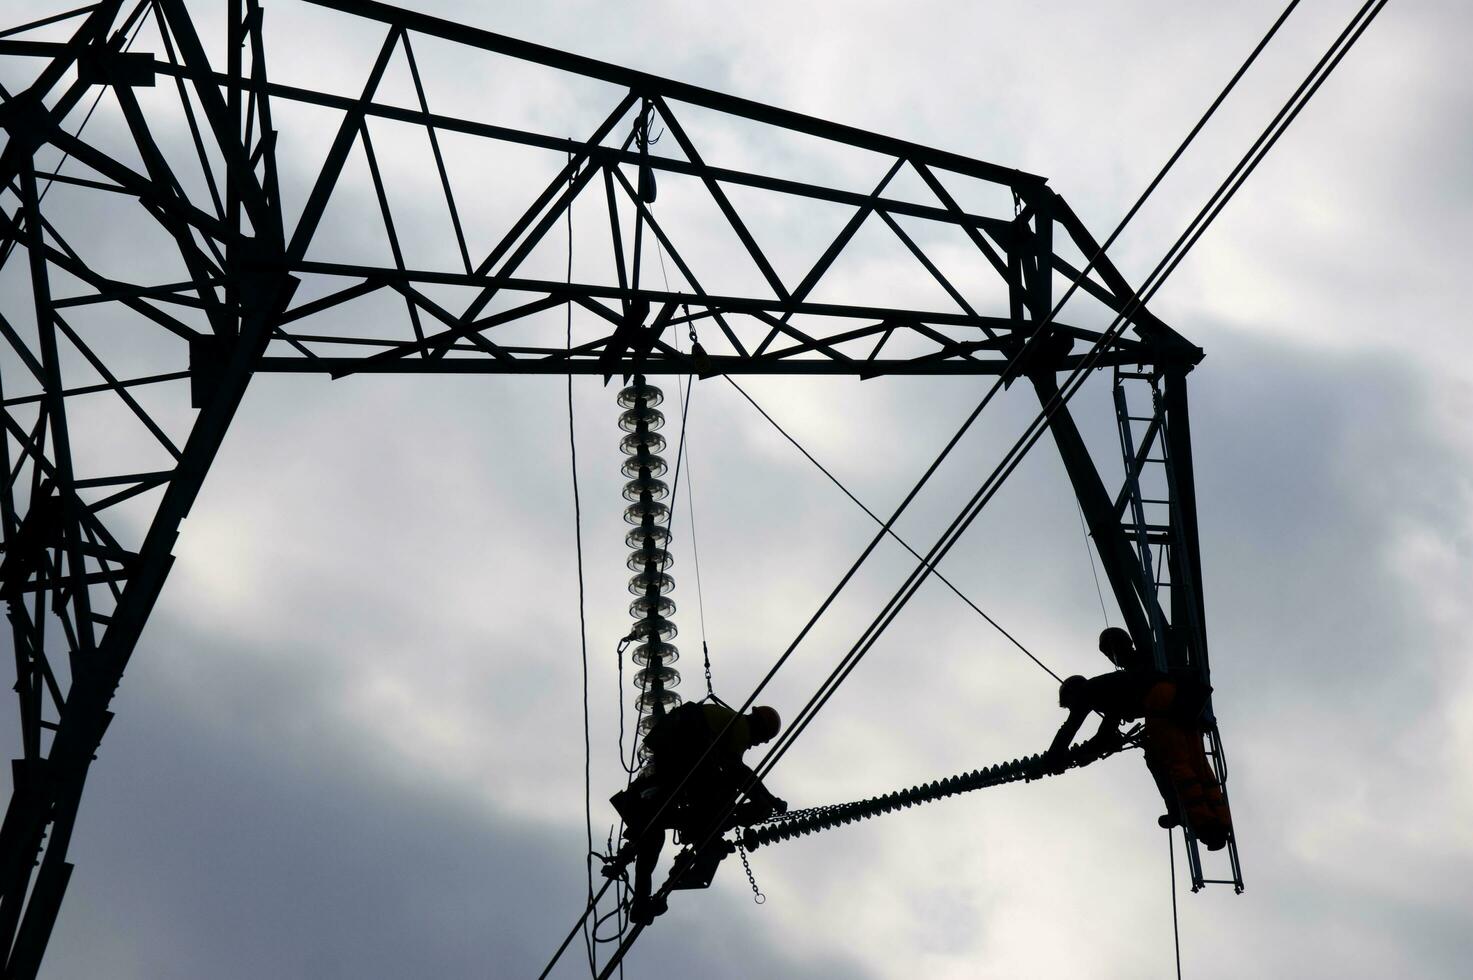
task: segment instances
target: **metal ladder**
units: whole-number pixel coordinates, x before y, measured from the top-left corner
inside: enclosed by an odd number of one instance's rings
[[[1196,670],[1204,683],[1211,685],[1204,635],[1195,600],[1184,602],[1167,617],[1161,601],[1163,586],[1168,596],[1195,595],[1199,584],[1188,579],[1193,562],[1180,560],[1173,550],[1189,547],[1181,532],[1182,524],[1178,483],[1165,434],[1169,421],[1157,374],[1115,369],[1113,392],[1125,480],[1114,505],[1126,536],[1139,559],[1142,596],[1152,629],[1152,656],[1158,669],[1189,667]],[[1232,884],[1237,894],[1244,889],[1235,830],[1230,835],[1225,850],[1229,876],[1207,877],[1198,841],[1188,828],[1182,827],[1194,893],[1209,884]],[[1209,696],[1203,727],[1204,752],[1223,793],[1224,801],[1231,810],[1227,787],[1228,768],[1219,729]],[[1149,396],[1149,415],[1131,408],[1131,391]]]

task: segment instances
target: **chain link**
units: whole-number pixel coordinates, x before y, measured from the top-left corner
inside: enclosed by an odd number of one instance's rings
[[[736,845],[740,858],[749,881],[754,898],[754,903],[760,905],[765,903],[766,897],[758,888],[748,860],[746,849],[739,841]]]

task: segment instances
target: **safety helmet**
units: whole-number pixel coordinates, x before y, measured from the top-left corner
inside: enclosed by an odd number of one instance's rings
[[[774,708],[767,706],[755,706],[749,714],[749,731],[752,744],[755,745],[764,743],[775,737],[780,729],[781,721],[779,714]]]
[[[1118,627],[1108,627],[1099,634],[1098,649],[1118,667],[1128,667],[1136,658],[1133,640],[1128,632]]]
[[[1080,675],[1074,675],[1065,679],[1061,684],[1059,691],[1059,707],[1071,710],[1083,701],[1086,693],[1088,683],[1086,678]]]

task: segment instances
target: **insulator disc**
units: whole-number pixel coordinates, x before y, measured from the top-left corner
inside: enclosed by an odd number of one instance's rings
[[[642,467],[648,470],[650,476],[658,478],[664,475],[668,468],[666,462],[663,457],[648,453],[642,461],[639,456],[632,456],[621,464],[621,472],[628,479],[638,478]]]
[[[617,401],[620,407],[627,409],[635,407],[638,402],[642,400],[651,407],[655,407],[661,404],[663,400],[663,393],[661,389],[649,384],[631,384],[620,391],[617,397]]]
[[[640,720],[637,727],[641,736],[647,735],[654,727],[658,720],[652,715],[646,714]],[[645,747],[641,744],[641,751]]]
[[[664,500],[669,494],[669,486],[663,481],[653,477],[636,477],[627,482],[623,489],[623,494],[626,500],[637,501],[646,493],[655,500]]]
[[[650,454],[658,454],[666,450],[666,441],[658,432],[650,431],[643,432],[632,432],[621,438],[620,445],[621,451],[630,456],[636,456],[641,446],[645,447]]]
[[[637,620],[642,620],[653,614],[666,618],[673,616],[676,608],[674,601],[666,596],[651,596],[642,594],[631,602],[629,609],[631,617]]]
[[[667,642],[675,637],[678,633],[675,623],[662,617],[656,616],[642,619],[633,624],[632,633],[635,637],[641,640],[646,640],[653,634],[657,635],[659,640]]]
[[[625,508],[624,518],[627,523],[634,525],[641,525],[647,516],[657,523],[668,521],[669,509],[665,504],[657,501],[638,501]]]
[[[663,704],[667,711],[681,702],[680,696],[673,691],[664,688],[657,697],[654,691],[648,690],[638,696],[635,702],[637,709],[649,711],[658,703]]]
[[[619,418],[619,426],[627,432],[632,433],[639,429],[657,430],[663,427],[665,420],[663,413],[647,405],[633,407],[622,413]]]
[[[628,584],[629,591],[633,594],[642,596],[654,591],[661,595],[667,594],[674,589],[674,579],[666,573],[656,571],[653,575],[643,571],[631,577]]]
[[[659,643],[652,651],[650,643],[646,642],[636,647],[632,658],[636,664],[643,667],[649,665],[653,656],[657,653],[662,663],[671,664],[678,662],[679,656],[678,648],[672,644],[664,642]]]
[[[624,540],[627,547],[634,549],[643,549],[647,540],[655,545],[663,548],[668,546],[671,534],[666,526],[657,524],[647,528],[641,526],[631,529],[626,535]]]
[[[654,667],[648,667],[637,672],[634,677],[634,684],[644,690],[651,688],[657,679],[662,686],[667,688],[677,686],[680,681],[679,672],[662,664],[658,669]]]
[[[667,570],[674,566],[673,558],[666,550],[651,543],[647,546],[631,552],[626,561],[629,570],[635,572],[643,571],[648,565],[653,564],[660,570]]]

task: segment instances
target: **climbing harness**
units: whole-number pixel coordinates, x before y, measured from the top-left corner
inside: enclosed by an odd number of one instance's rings
[[[1044,755],[1033,755],[864,800],[805,809],[772,816],[742,832],[740,843],[747,850],[867,819],[897,810],[971,791],[1022,781],[1031,781],[1083,766],[1115,754],[1138,743],[1141,726],[1136,726],[1103,751],[1096,750],[1087,742],[1070,747],[1066,756],[1067,766],[1056,770],[1047,767]]]

